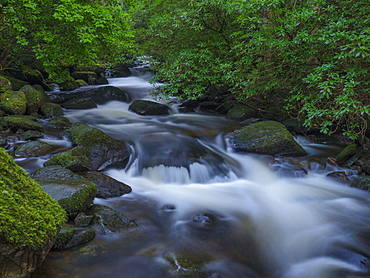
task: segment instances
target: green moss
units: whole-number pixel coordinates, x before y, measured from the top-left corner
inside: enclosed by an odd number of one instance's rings
[[[27,111],[26,109],[27,114],[37,113],[40,107],[45,103],[50,100],[50,99],[44,91],[40,91],[36,89],[32,86],[30,85],[26,85],[19,90],[23,92],[24,92],[27,102]]]
[[[14,131],[19,130],[17,129],[31,130],[42,131],[44,130],[42,126],[38,123],[36,122],[37,118],[29,116],[8,116],[2,118],[2,124],[6,127],[10,128]]]
[[[91,168],[91,163],[89,159],[87,158],[85,149],[81,147],[76,147],[72,149],[54,156],[45,163],[45,166],[58,165],[62,166],[76,172],[83,171],[84,171]]]
[[[6,92],[0,95],[0,109],[4,111],[6,113],[12,115],[21,115],[25,114],[26,110],[26,105],[27,101],[24,92],[16,91],[6,91]]]
[[[44,192],[39,184],[25,173],[1,147],[0,150],[0,166],[1,170],[0,175],[0,238],[3,243],[11,244],[16,247],[21,247],[26,246],[36,248],[42,246],[45,241],[50,238],[56,236],[60,227],[66,221],[66,213],[57,202]]]
[[[0,76],[0,93],[3,93],[7,91],[11,91],[12,90],[12,86],[10,82],[7,78],[3,77]]]

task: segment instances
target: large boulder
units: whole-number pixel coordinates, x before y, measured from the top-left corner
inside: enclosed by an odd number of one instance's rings
[[[10,81],[12,89],[9,90],[19,91],[23,86],[28,85],[28,83],[22,80],[18,79],[14,77],[8,76],[1,76],[3,77]]]
[[[152,101],[144,100],[136,100],[129,106],[129,110],[137,114],[142,115],[167,115],[171,113],[171,108],[167,105]]]
[[[129,156],[129,152],[126,143],[122,141],[116,139],[108,135],[102,131],[98,129],[94,128],[82,123],[74,123],[70,129],[70,133],[73,144],[77,146],[81,146],[85,151],[86,156],[89,158],[92,167],[88,170],[102,170],[108,166],[117,163],[123,162],[127,160]]]
[[[63,109],[59,104],[53,103],[44,103],[40,108],[40,112],[44,117],[49,118],[61,116],[65,115],[64,114]]]
[[[37,118],[30,116],[7,116],[1,118],[1,125],[10,129],[15,132],[20,129],[25,131],[28,130],[42,131],[45,129],[37,122]]]
[[[53,199],[57,201],[63,209],[67,212],[69,216],[75,216],[80,212],[86,210],[92,203],[97,191],[96,185],[95,184],[84,179],[71,171],[60,166],[51,166],[45,167],[36,170],[31,177],[38,181],[44,191],[50,195]]]
[[[91,85],[95,85],[96,83],[97,74],[95,72],[91,71],[75,71],[70,75],[76,80],[81,79],[85,81],[87,84]]]
[[[0,110],[1,110],[7,114],[12,115],[23,115],[26,113],[27,101],[26,97],[24,92],[18,91],[6,91],[6,92],[0,95]]]
[[[28,277],[42,262],[48,253],[53,243],[53,239],[57,234],[61,226],[66,220],[66,214],[59,204],[43,191],[39,184],[28,176],[13,160],[4,150],[0,148],[0,190],[1,194],[0,203],[1,210],[0,217],[0,277],[9,278]]]
[[[31,141],[29,142],[23,143],[18,146],[15,150],[15,156],[20,157],[36,157],[46,155],[50,153],[55,147],[52,146],[45,142],[35,141]]]
[[[34,87],[30,85],[26,85],[21,88],[20,91],[24,92],[27,102],[27,106],[26,110],[27,114],[38,113],[40,107],[47,102],[50,102],[50,99],[48,95],[43,91],[35,89]]]
[[[109,101],[113,101],[114,100],[118,101],[127,102],[130,100],[129,95],[126,91],[122,90],[119,88],[112,86],[104,86],[99,88],[92,94],[92,96],[93,100],[98,104],[103,104]]]
[[[252,118],[257,116],[258,112],[256,109],[252,108],[249,106],[242,104],[236,104],[228,111],[226,117],[231,120],[238,121],[243,121],[247,119]]]
[[[264,121],[250,124],[232,133],[229,137],[231,145],[236,151],[240,151],[252,153],[273,155],[276,156],[282,155],[291,156],[300,156],[307,155],[306,151],[295,141],[291,133],[280,123],[273,121]]]
[[[107,198],[118,197],[131,192],[132,191],[131,187],[108,176],[100,172],[94,171],[88,171],[86,172],[79,173],[79,174],[88,180],[95,183],[97,186],[98,191],[96,197],[103,198]]]

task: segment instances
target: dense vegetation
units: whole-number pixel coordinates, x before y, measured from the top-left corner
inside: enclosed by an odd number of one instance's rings
[[[120,1],[114,0],[94,1],[78,0],[5,0],[0,6],[0,70],[11,67],[18,67],[30,56],[39,60],[49,73],[56,73],[61,66],[110,62],[121,59],[133,49],[133,35],[136,40],[136,46],[141,52],[136,55],[150,55],[157,79],[167,83],[161,90],[173,94],[180,94],[185,97],[198,97],[210,86],[228,88],[239,101],[254,97],[269,99],[278,96],[284,99],[287,111],[304,122],[306,126],[317,127],[324,133],[341,132],[355,139],[361,137],[367,129],[369,113],[370,23],[370,3],[364,0],[301,0],[156,0]]]
[[[338,130],[355,139],[366,131],[369,113],[370,25],[370,4],[365,1],[352,1],[322,0],[304,1],[270,0],[224,0],[174,1],[166,1],[146,2],[136,17],[140,18],[141,40],[146,46],[146,50],[154,59],[154,66],[158,78],[171,84],[160,89],[171,93],[178,92],[191,96],[197,96],[209,86],[228,86],[238,100],[244,100],[252,96],[268,98],[277,94],[285,98],[287,108],[291,115],[304,120],[306,126],[320,127],[323,133],[330,133]]]
[[[120,1],[110,0],[57,0],[2,0],[0,6],[0,72],[9,68],[18,68],[25,64],[38,60],[49,74],[56,79],[65,78],[69,75],[64,75],[66,67],[73,65],[95,65],[121,58],[132,49],[132,29],[130,28],[129,5]]]

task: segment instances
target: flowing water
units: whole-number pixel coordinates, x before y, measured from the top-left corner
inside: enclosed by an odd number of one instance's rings
[[[352,188],[326,176],[328,172],[342,169],[325,163],[327,157],[340,152],[338,148],[312,144],[299,140],[310,155],[299,160],[286,158],[274,159],[270,157],[233,152],[227,141],[227,134],[240,127],[239,123],[228,121],[224,117],[197,113],[179,113],[173,104],[173,114],[166,116],[140,116],[127,110],[130,104],[114,101],[90,110],[68,110],[65,115],[73,121],[80,121],[96,127],[119,139],[129,142],[132,152],[129,163],[125,169],[109,169],[105,173],[131,186],[134,192],[117,198],[107,199],[95,199],[95,203],[109,206],[124,213],[138,224],[137,228],[118,235],[97,236],[94,240],[85,246],[50,254],[40,269],[33,274],[31,278],[56,277],[114,277],[137,278],[190,277],[229,278],[259,277],[274,278],[311,278],[370,277],[368,258],[370,254],[370,196],[367,192]],[[149,98],[147,91],[152,87],[145,79],[136,77],[110,79],[110,84],[128,90],[132,99]]]

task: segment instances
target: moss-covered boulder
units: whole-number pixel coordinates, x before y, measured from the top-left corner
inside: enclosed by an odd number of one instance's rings
[[[40,132],[32,130],[29,130],[25,132],[24,131],[23,136],[24,140],[33,140],[38,138],[42,138],[44,135]]]
[[[231,120],[238,121],[243,121],[247,119],[252,118],[257,116],[258,112],[257,110],[252,108],[249,106],[242,104],[236,104],[227,112],[226,117]]]
[[[36,118],[32,116],[7,116],[1,118],[1,125],[10,129],[15,132],[20,129],[21,130],[27,131],[28,130],[42,131],[45,129],[37,122],[37,118]]]
[[[6,113],[6,114],[13,115],[24,115],[26,112],[27,104],[27,100],[25,95],[24,92],[18,91],[7,91],[0,95],[0,109]]]
[[[336,157],[336,160],[339,165],[341,165],[348,159],[353,156],[356,152],[356,145],[352,144],[348,144]]]
[[[24,92],[25,96],[26,96],[27,104],[26,112],[27,114],[38,113],[40,107],[47,102],[50,102],[50,99],[48,95],[43,91],[38,90],[34,88],[34,87],[30,85],[26,85],[19,90],[23,92]]]
[[[63,116],[64,114],[63,109],[59,104],[53,103],[46,103],[42,105],[41,104],[40,111],[41,115],[42,115],[46,118],[50,118],[54,117]]]
[[[49,121],[49,125],[54,127],[57,128],[69,128],[72,124],[70,120],[68,118],[60,116],[56,116],[58,117],[55,117]]]
[[[74,81],[77,82],[81,87],[84,86],[88,86],[89,85],[85,80],[81,79],[78,79]]]
[[[90,85],[95,85],[96,83],[97,74],[95,72],[91,71],[75,71],[70,75],[76,80],[81,79],[83,80]]]
[[[152,101],[144,100],[136,100],[129,106],[129,110],[140,115],[167,115],[171,113],[171,108],[167,105]]]
[[[73,144],[82,148],[86,156],[91,163],[91,168],[88,170],[103,170],[108,166],[113,164],[125,162],[129,156],[129,152],[125,142],[116,139],[108,135],[102,131],[98,129],[94,128],[82,123],[74,123],[69,130]]]
[[[66,214],[59,204],[43,191],[40,185],[23,171],[4,150],[0,148],[0,212],[0,277],[28,277],[42,262],[49,251],[53,242],[52,238],[56,236],[61,226],[66,220]]]
[[[24,81],[11,76],[1,76],[3,77],[10,81],[12,87],[13,88],[9,90],[19,91],[23,86],[24,86],[28,84],[28,83]]]
[[[15,150],[15,156],[20,157],[34,157],[43,156],[48,154],[52,151],[53,151],[55,147],[45,142],[35,141],[31,141],[29,142],[23,143],[18,146]]]
[[[0,93],[3,93],[7,91],[12,91],[12,87],[11,83],[7,78],[0,76]]]
[[[96,185],[80,177],[69,170],[59,166],[53,166],[49,167],[44,167],[37,170],[33,173],[32,177],[39,182],[43,190],[49,194],[53,199],[57,201],[63,209],[67,212],[69,216],[75,216],[80,212],[86,210],[92,203],[97,191]]]
[[[247,125],[241,129],[234,132],[229,137],[231,145],[236,151],[240,151],[252,153],[265,154],[277,156],[281,155],[294,156],[300,156],[307,155],[306,151],[295,141],[291,133],[280,123],[273,121],[265,121],[263,122],[259,122]]]
[[[44,164],[44,166],[49,166],[56,165],[64,167],[74,172],[79,172],[88,170],[92,168],[92,164],[89,159],[86,155],[86,151],[84,148],[80,147],[76,147],[72,149],[65,152],[60,153],[52,157],[47,161]]]

